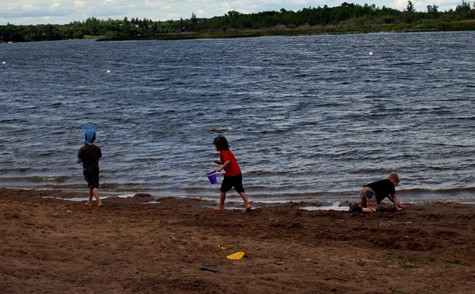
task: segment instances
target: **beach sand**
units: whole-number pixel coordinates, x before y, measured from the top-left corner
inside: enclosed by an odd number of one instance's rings
[[[409,204],[405,211],[397,213],[390,212],[367,215],[338,211],[300,210],[296,202],[257,208],[246,214],[243,210],[229,209],[217,212],[209,208],[214,204],[193,199],[161,198],[158,204],[144,204],[148,197],[136,197],[128,199],[112,198],[104,200],[104,207],[86,207],[83,202],[52,199],[47,197],[70,197],[71,193],[59,191],[32,191],[0,189],[0,293],[270,293],[475,293],[475,205],[449,203]],[[242,260],[228,260],[226,256],[238,251],[246,252]]]

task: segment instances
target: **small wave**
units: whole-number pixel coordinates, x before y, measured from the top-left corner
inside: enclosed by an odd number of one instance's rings
[[[230,127],[216,127],[214,128],[209,128],[208,131],[213,132],[219,133],[228,132],[232,130],[232,128]]]
[[[22,182],[29,183],[64,183],[71,179],[71,177],[67,176],[28,176],[24,177],[2,177],[0,178],[0,182],[5,183],[24,183]]]
[[[464,187],[462,188],[455,188],[439,189],[435,189],[415,188],[412,189],[398,190],[403,193],[421,194],[425,193],[438,194],[449,194],[470,193],[474,193],[475,191],[475,187]]]
[[[451,120],[467,120],[471,121],[475,120],[475,116],[457,116],[453,117],[449,117],[446,119]]]

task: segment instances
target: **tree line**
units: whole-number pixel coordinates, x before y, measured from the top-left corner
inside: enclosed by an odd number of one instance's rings
[[[292,11],[284,9],[277,11],[267,11],[249,14],[244,14],[237,11],[230,11],[223,16],[208,18],[199,18],[193,13],[189,19],[162,21],[154,21],[150,19],[126,18],[119,20],[102,20],[92,17],[82,22],[76,21],[63,25],[50,24],[42,25],[19,25],[9,24],[0,26],[0,42],[21,42],[78,39],[92,38],[97,39],[167,39],[203,37],[223,37],[265,35],[315,33],[360,32],[396,31],[417,30],[423,31],[434,30],[440,31],[447,30],[475,30],[475,5],[463,0],[456,8],[441,12],[437,5],[428,5],[425,12],[417,12],[413,3],[409,0],[405,10],[401,11],[385,7],[380,8],[373,5],[364,5],[352,4],[345,2],[336,7],[320,6],[316,8],[305,8],[298,11]]]

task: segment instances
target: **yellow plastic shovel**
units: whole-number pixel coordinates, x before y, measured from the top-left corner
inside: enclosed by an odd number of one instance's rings
[[[232,260],[238,260],[242,259],[245,255],[245,252],[239,251],[237,252],[236,252],[232,254],[227,256],[227,259]]]

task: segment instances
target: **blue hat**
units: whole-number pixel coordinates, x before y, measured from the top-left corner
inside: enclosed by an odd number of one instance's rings
[[[83,124],[80,128],[84,131],[84,132],[86,136],[85,142],[86,144],[91,143],[94,137],[96,129],[97,129],[97,124],[91,122]]]

